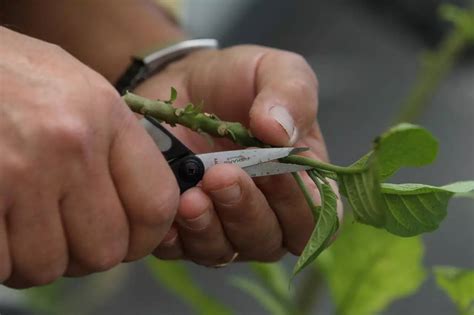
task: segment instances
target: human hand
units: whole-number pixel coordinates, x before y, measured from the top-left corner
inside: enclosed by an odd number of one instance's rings
[[[108,269],[123,261],[136,260],[149,254],[156,248],[169,229],[176,213],[179,193],[174,176],[160,152],[112,87],[106,80],[58,47],[30,38],[0,27],[0,155],[0,283],[17,288],[46,284],[63,275],[78,276]]]
[[[310,148],[306,155],[323,161],[328,159],[323,139],[316,120],[317,104],[317,79],[311,68],[301,56],[288,52],[256,46],[238,46],[227,49],[200,51],[170,65],[164,70],[138,87],[135,92],[150,98],[167,99],[170,85],[178,90],[177,107],[190,101],[196,104],[204,103],[204,111],[215,114],[223,120],[238,121],[249,127],[254,136],[266,143],[278,146],[301,146]],[[288,250],[297,255],[301,253],[314,227],[314,220],[302,193],[290,174],[252,179],[242,170],[232,165],[217,165],[207,171],[200,186],[186,191],[181,197],[177,220],[155,253],[157,257],[165,259],[185,258],[204,265],[212,266],[228,262],[238,251],[240,260],[274,261],[278,259]],[[226,139],[216,139],[213,146],[203,137],[183,127],[170,128],[191,150],[198,153],[238,148]],[[308,185],[316,192],[313,182],[305,178]],[[318,202],[319,196],[315,193],[314,197]]]

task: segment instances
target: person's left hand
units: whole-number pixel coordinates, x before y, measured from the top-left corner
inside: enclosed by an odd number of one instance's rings
[[[317,106],[317,79],[311,68],[301,56],[289,52],[257,46],[237,46],[226,49],[198,51],[170,65],[163,71],[146,81],[136,89],[135,93],[151,98],[168,99],[171,85],[178,90],[177,106],[182,106],[189,102],[203,105],[204,111],[215,114],[222,120],[238,121],[249,127],[253,135],[267,144],[278,146],[310,147],[311,151],[306,153],[309,157],[326,161],[328,157],[323,139],[316,120]],[[188,259],[200,264],[211,266],[227,263],[239,252],[238,260],[276,261],[288,250],[297,256],[301,253],[314,227],[314,220],[302,193],[290,174],[251,179],[242,169],[232,165],[217,165],[207,170],[200,186],[191,189],[182,194],[177,217],[174,224],[154,254],[161,259]],[[180,126],[170,129],[183,143],[196,153],[235,149],[239,147],[225,139],[215,139],[211,145],[205,137]],[[315,193],[315,200],[320,202],[314,184],[308,181],[309,185]]]

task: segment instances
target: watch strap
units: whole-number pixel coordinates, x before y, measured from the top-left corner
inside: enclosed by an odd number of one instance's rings
[[[132,63],[118,80],[115,86],[121,95],[134,88],[151,76],[162,69],[170,63],[177,60],[194,51],[204,49],[214,49],[218,48],[218,42],[214,39],[192,39],[179,42],[167,47],[146,52],[140,55],[134,56],[132,59]]]

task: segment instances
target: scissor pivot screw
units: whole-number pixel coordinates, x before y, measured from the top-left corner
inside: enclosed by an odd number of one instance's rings
[[[204,166],[200,160],[194,157],[189,157],[182,163],[179,169],[179,174],[182,179],[189,182],[193,182],[201,180],[203,175],[204,175]]]

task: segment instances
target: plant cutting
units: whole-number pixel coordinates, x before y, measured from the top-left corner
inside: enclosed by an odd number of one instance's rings
[[[328,245],[339,226],[336,209],[337,196],[329,184],[328,180],[333,180],[337,182],[342,195],[346,197],[354,212],[354,219],[358,222],[384,229],[393,234],[400,236],[412,236],[435,230],[446,215],[448,202],[453,197],[474,197],[474,181],[458,182],[439,187],[421,184],[392,184],[383,182],[403,167],[419,167],[430,163],[435,159],[438,149],[437,140],[425,129],[416,125],[403,123],[393,127],[374,140],[373,149],[350,166],[339,166],[297,155],[291,155],[279,161],[313,167],[306,172],[316,186],[321,197],[321,205],[315,204],[308,189],[298,173],[293,174],[302,191],[314,217],[315,228],[293,271],[294,276],[314,260]],[[151,100],[132,93],[127,93],[122,97],[132,111],[143,115],[149,116],[174,126],[178,124],[189,128],[194,131],[218,137],[225,137],[242,146],[257,146],[262,147],[267,145],[251,135],[247,128],[238,122],[223,121],[211,113],[203,112],[200,107],[188,103],[184,108],[175,107],[173,103],[177,96],[176,90],[172,87],[170,100]]]

